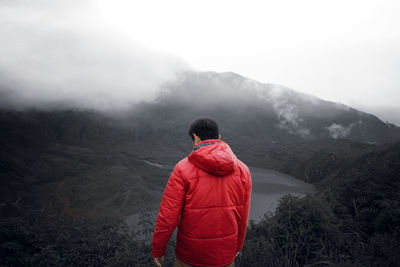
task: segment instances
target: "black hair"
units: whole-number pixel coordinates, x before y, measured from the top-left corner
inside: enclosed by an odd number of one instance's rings
[[[219,130],[218,125],[216,121],[210,118],[205,117],[203,118],[199,118],[193,122],[190,126],[188,133],[190,137],[194,140],[193,132],[194,133],[203,141],[209,139],[219,139]]]

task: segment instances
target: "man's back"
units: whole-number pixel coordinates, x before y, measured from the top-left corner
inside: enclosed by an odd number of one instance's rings
[[[157,220],[156,230],[153,237],[153,257],[159,257],[164,255],[166,245],[174,228],[178,225],[178,231],[176,249],[176,256],[185,263],[201,266],[224,266],[232,263],[238,253],[242,248],[247,227],[251,189],[251,179],[249,170],[245,164],[238,160],[226,143],[217,139],[209,139],[198,143],[192,153],[177,164],[174,169],[166,187]]]

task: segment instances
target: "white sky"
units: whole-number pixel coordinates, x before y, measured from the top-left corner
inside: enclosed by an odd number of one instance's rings
[[[208,0],[196,1],[192,0],[144,1],[120,0],[95,0],[95,4],[103,19],[116,31],[145,46],[180,57],[196,69],[209,71],[232,71],[259,81],[281,84],[296,90],[312,94],[322,98],[356,106],[384,106],[399,107],[400,100],[400,1],[380,0],[373,1],[365,0],[286,0],[262,1]]]

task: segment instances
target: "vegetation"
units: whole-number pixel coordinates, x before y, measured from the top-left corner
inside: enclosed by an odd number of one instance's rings
[[[242,255],[235,260],[238,266],[400,266],[400,143],[363,155],[341,166],[339,172],[320,183],[318,193],[302,197],[288,196],[283,197],[275,213],[266,215],[264,220],[256,225],[251,221]],[[2,212],[0,231],[0,266],[11,266],[152,266],[150,238],[141,241],[122,223],[112,219],[92,220],[59,215],[55,216],[42,211],[24,211],[13,217],[6,214],[18,208],[9,206],[1,208]],[[168,246],[166,266],[172,266],[174,258],[174,240]]]
[[[386,149],[368,153],[342,166],[339,172],[334,176],[321,182],[319,192],[313,196],[299,197],[287,196],[282,199],[274,215],[266,215],[265,219],[257,225],[252,224],[247,236],[242,258],[237,259],[240,266],[388,266],[399,266],[400,260],[400,143]]]
[[[46,218],[33,213],[29,213],[21,217],[1,221],[0,238],[2,241],[0,251],[0,265],[3,266],[147,266],[150,258],[149,246],[142,242],[135,241],[134,236],[131,235],[123,225],[113,222],[70,221],[65,218]]]

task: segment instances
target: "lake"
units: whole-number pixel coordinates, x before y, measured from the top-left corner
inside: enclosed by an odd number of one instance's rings
[[[288,175],[272,170],[263,168],[249,167],[252,178],[252,191],[250,211],[249,218],[256,222],[260,221],[265,213],[274,211],[278,204],[280,198],[287,194],[297,195],[301,195],[314,192],[314,186]]]

